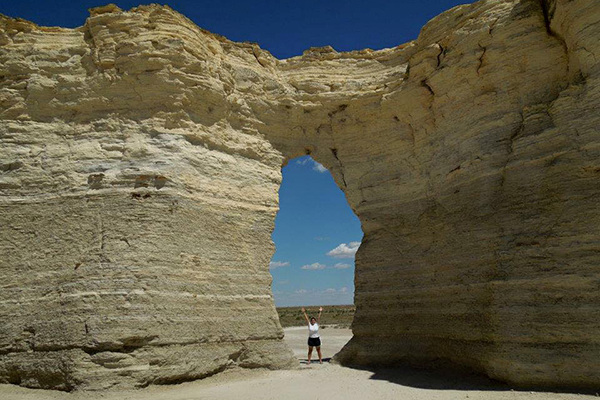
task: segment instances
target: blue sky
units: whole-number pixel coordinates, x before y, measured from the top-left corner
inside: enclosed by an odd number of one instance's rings
[[[273,276],[273,292],[277,306],[349,304],[353,303],[354,254],[362,238],[362,232],[359,221],[349,206],[342,191],[337,186],[328,170],[307,155],[290,161],[283,169],[283,182],[280,189],[280,210],[277,216],[273,237],[276,247],[276,252],[271,263],[271,272]]]
[[[203,28],[225,36],[232,40],[255,42],[278,58],[286,58],[301,54],[307,48],[330,45],[339,52],[366,48],[379,49],[398,45],[416,38],[422,27],[429,19],[454,6],[469,1],[439,0],[390,1],[386,0],[313,0],[297,1],[287,0],[237,1],[172,0],[167,3]],[[354,252],[362,236],[359,221],[350,209],[343,194],[334,182],[329,173],[307,156],[291,161],[283,170],[284,179],[280,192],[280,208],[273,237],[277,249],[272,262],[273,290],[277,305],[351,304],[353,300]],[[0,0],[0,13],[30,20],[41,25],[75,27],[83,25],[88,15],[88,8],[106,4],[110,1],[70,0]],[[125,1],[115,0],[115,4],[126,10],[139,4],[141,0]]]
[[[367,48],[377,49],[395,46],[416,38],[423,25],[431,18],[452,7],[470,1],[442,0],[369,0],[306,0],[302,1],[284,0],[231,1],[223,0],[171,0],[159,4],[167,4],[193,21],[201,27],[227,37],[232,40],[257,42],[260,46],[279,58],[286,58],[300,54],[310,47],[330,45],[339,51]],[[138,5],[153,2],[138,0],[80,0],[0,0],[0,13],[15,17],[25,18],[41,25],[75,27],[83,25],[88,15],[88,8],[112,2],[126,10]]]

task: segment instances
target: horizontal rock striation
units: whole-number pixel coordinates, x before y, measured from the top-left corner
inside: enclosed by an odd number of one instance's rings
[[[112,5],[93,9],[85,25],[76,29],[49,28],[6,17],[0,18],[0,260],[0,310],[0,381],[30,386],[69,390],[170,383],[201,378],[233,366],[291,368],[296,362],[281,340],[283,335],[273,304],[268,263],[274,249],[271,240],[282,165],[295,156],[309,154],[329,169],[361,222],[365,236],[356,258],[354,337],[336,358],[345,364],[452,363],[519,385],[597,387],[600,374],[600,215],[597,210],[600,145],[600,4],[593,0],[485,0],[450,10],[429,22],[415,41],[390,49],[339,53],[330,47],[309,49],[301,56],[279,61],[253,43],[235,43],[205,31],[167,7],[141,6],[125,12]]]

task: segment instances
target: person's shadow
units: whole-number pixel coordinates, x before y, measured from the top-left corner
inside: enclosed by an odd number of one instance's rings
[[[307,365],[308,363],[308,359],[306,358],[302,359],[299,359],[300,364],[304,364]],[[311,359],[311,365],[314,364],[319,364],[318,356],[316,359],[314,358]],[[331,357],[327,357],[329,358],[324,358],[322,359],[323,363],[328,363],[331,361]]]

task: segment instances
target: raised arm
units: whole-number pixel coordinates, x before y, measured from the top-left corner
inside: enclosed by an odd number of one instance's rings
[[[319,313],[317,319],[317,323],[321,324],[320,323],[321,313],[322,313],[323,309],[322,307],[319,307]]]
[[[308,325],[310,325],[310,323],[307,313],[306,315],[306,311],[304,307],[301,308],[303,309],[301,309],[305,319]]]

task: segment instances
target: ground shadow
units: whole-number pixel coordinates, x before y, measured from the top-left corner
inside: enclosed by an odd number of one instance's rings
[[[299,359],[300,364],[308,364],[308,359],[306,358],[302,359]],[[328,363],[331,361],[331,357],[327,357],[329,358],[323,358],[323,363]],[[311,364],[315,364],[314,363],[318,364],[319,362],[318,358],[314,359],[315,358],[311,359]]]
[[[400,366],[392,368],[349,366],[350,368],[368,371],[374,373],[369,379],[382,380],[406,386],[425,389],[448,390],[468,390],[503,391],[510,391],[511,387],[501,382],[492,380],[485,376],[466,371],[459,371],[448,368],[442,369],[426,369],[407,366]]]
[[[487,391],[541,392],[556,393],[596,394],[596,390],[588,389],[575,390],[567,388],[545,387],[515,387],[502,382],[491,379],[484,375],[460,368],[443,368],[427,369],[409,366],[402,366],[385,368],[379,367],[370,367],[351,365],[345,365],[346,367],[359,370],[368,371],[373,374],[369,379],[382,380],[401,385],[415,388],[437,390]]]

